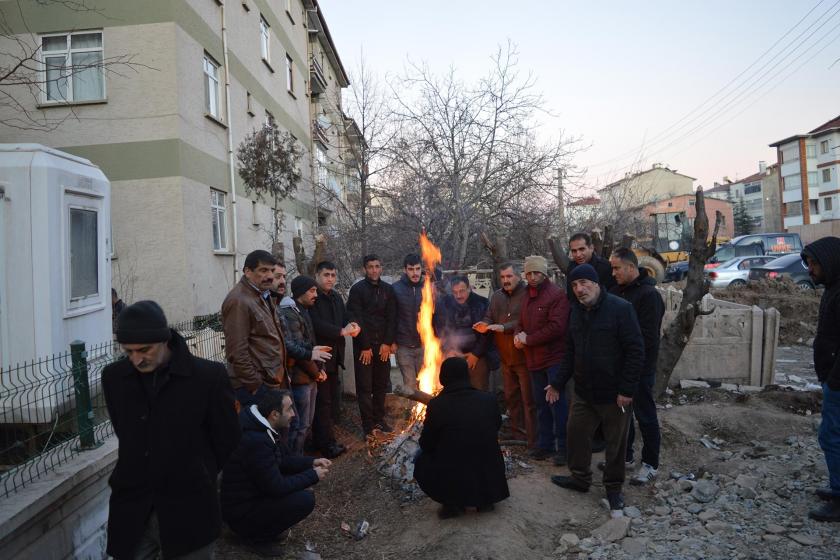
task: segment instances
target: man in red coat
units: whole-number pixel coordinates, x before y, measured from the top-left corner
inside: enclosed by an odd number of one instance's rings
[[[554,454],[554,463],[559,466],[566,464],[566,427],[568,407],[564,394],[552,404],[547,402],[545,388],[555,382],[564,356],[565,342],[569,313],[569,304],[565,293],[548,279],[547,261],[544,257],[535,255],[526,258],[524,267],[527,284],[527,294],[522,303],[519,325],[514,341],[515,346],[524,350],[527,366],[531,376],[531,385],[537,407],[537,418],[538,426],[537,447],[531,451],[531,456],[540,461]]]

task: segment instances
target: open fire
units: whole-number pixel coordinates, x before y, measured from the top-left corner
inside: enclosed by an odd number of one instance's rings
[[[417,327],[424,349],[424,357],[423,366],[418,375],[418,387],[420,391],[430,394],[435,394],[440,388],[438,377],[441,364],[443,360],[440,341],[435,334],[432,321],[435,309],[436,291],[433,281],[436,266],[441,262],[441,254],[439,248],[432,243],[424,231],[419,238],[422,257],[426,272],[422,292],[422,298]],[[413,411],[413,416],[418,419],[422,419],[425,412],[425,405],[417,402]]]

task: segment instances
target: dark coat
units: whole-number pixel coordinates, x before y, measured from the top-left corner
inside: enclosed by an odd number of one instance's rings
[[[825,277],[825,290],[821,298],[816,335],[813,344],[814,367],[820,382],[825,383],[833,390],[840,391],[840,237],[825,237],[811,243],[804,248],[802,255],[809,256],[819,262]]]
[[[615,279],[612,275],[612,268],[608,260],[598,255],[593,253],[592,257],[588,263],[595,268],[599,278],[599,283],[608,291],[616,284]],[[574,295],[571,285],[567,280],[566,287],[566,294],[570,302],[577,303],[577,299]],[[573,260],[571,260],[566,275],[567,279],[571,273],[578,264]]]
[[[434,500],[441,503],[468,507],[486,505],[500,501],[510,496],[505,476],[505,465],[498,442],[498,431],[501,425],[501,415],[494,395],[475,389],[470,385],[466,362],[459,358],[449,358],[459,361],[461,365],[457,380],[447,381],[443,372],[448,367],[445,361],[441,376],[444,387],[440,394],[431,400],[427,408],[423,429],[419,442],[422,451],[415,464],[414,477],[423,491]]]
[[[344,368],[345,339],[341,334],[342,328],[351,322],[340,293],[333,289],[328,294],[319,289],[317,298],[313,307],[310,311],[310,316],[315,332],[317,345],[325,345],[331,347],[332,358],[324,364],[324,368],[327,373],[336,373],[339,367]]]
[[[645,351],[645,359],[641,372],[642,376],[655,375],[660,342],[662,321],[665,309],[663,300],[656,287],[656,281],[649,276],[646,269],[640,269],[638,278],[625,286],[617,284],[611,288],[610,292],[628,301],[633,305],[644,341]]]
[[[633,306],[628,302],[602,289],[600,297],[594,306],[588,310],[581,305],[572,305],[565,355],[558,374],[559,381],[551,384],[561,392],[570,378],[574,375],[576,395],[586,401],[595,404],[605,404],[614,403],[618,394],[632,398],[636,392],[644,359],[644,342]]]
[[[233,390],[223,365],[192,356],[183,338],[173,330],[170,345],[173,353],[170,363],[154,373],[140,374],[126,358],[103,368],[102,386],[110,418],[119,441],[119,453],[116,466],[108,481],[111,487],[107,552],[116,558],[131,557],[142,535],[150,512],[155,511],[159,520],[161,545],[164,558],[177,557],[207,545],[219,536],[222,525],[216,485],[217,476],[239,440],[240,430],[235,411]],[[141,376],[155,376],[144,380],[156,382],[157,391],[150,397]]]
[[[569,313],[569,302],[561,289],[546,279],[534,289],[527,287],[521,306],[519,322],[517,332],[524,331],[527,335],[527,343],[524,349],[527,367],[531,371],[538,371],[557,365],[562,361],[565,351],[565,344]]]
[[[235,523],[253,511],[254,505],[267,499],[280,498],[314,485],[319,479],[313,467],[313,458],[300,455],[294,455],[276,433],[267,424],[263,424],[252,411],[256,405],[242,409],[239,418],[242,429],[242,437],[238,446],[225,467],[222,477],[221,488],[221,505],[223,517],[226,523]]]
[[[454,351],[466,354],[471,353],[478,357],[483,357],[488,353],[490,340],[486,334],[481,334],[473,330],[472,326],[483,319],[488,307],[488,299],[471,291],[464,305],[459,304],[452,295],[447,295],[438,301],[433,319],[434,327],[437,335],[441,340],[444,353],[448,351]]]
[[[377,354],[381,344],[390,345],[395,341],[396,315],[396,301],[392,286],[381,279],[375,284],[365,277],[353,285],[350,290],[347,303],[347,307],[351,320],[359,324],[361,328],[360,332],[354,339],[354,349],[359,351],[372,350]]]
[[[314,328],[307,309],[297,305],[293,299],[287,296],[280,302],[279,311],[286,329],[286,344],[289,349],[290,341],[307,351],[309,357],[299,358],[290,352],[288,353],[295,359],[290,372],[292,385],[304,385],[315,382],[321,365],[311,361],[311,351],[314,346],[315,336]]]
[[[404,273],[400,280],[393,284],[393,289],[396,297],[397,307],[397,316],[395,340],[398,345],[413,348],[422,346],[421,338],[417,330],[417,321],[422,299],[423,280],[415,284],[408,279]]]

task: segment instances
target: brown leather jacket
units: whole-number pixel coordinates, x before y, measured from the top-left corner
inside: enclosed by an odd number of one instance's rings
[[[525,364],[525,355],[523,351],[514,347],[513,340],[519,321],[521,306],[527,291],[527,285],[521,281],[514,288],[513,293],[509,294],[502,289],[495,291],[491,296],[484,321],[489,324],[502,324],[505,331],[493,333],[501,361],[507,366],[512,366]]]
[[[285,365],[286,353],[282,332],[272,305],[263,298],[258,290],[243,276],[227,295],[222,305],[222,321],[225,338],[225,351],[228,374],[234,388],[245,387],[251,391],[255,391],[264,383],[268,386],[276,388],[287,388],[288,384]]]

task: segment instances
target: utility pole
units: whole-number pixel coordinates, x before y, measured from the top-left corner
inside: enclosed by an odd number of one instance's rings
[[[565,219],[564,196],[563,178],[564,170],[563,168],[556,168],[555,173],[557,184],[558,208],[558,217],[560,240],[563,245],[566,246],[566,223]]]

